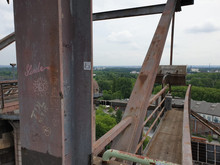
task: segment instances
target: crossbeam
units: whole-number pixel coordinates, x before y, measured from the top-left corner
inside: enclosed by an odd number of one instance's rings
[[[104,12],[96,13],[93,14],[93,21],[97,21],[110,19],[121,18],[137,16],[150,15],[155,14],[159,14],[163,12],[165,5],[166,4],[158,4],[160,5],[156,5],[141,7],[133,8],[118,10]]]

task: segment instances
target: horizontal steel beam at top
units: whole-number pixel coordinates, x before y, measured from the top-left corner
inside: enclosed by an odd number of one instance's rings
[[[110,11],[97,13],[93,13],[93,21],[98,21],[103,20],[120,18],[137,16],[150,15],[155,14],[159,14],[163,12],[165,5],[166,4],[160,4],[158,5],[154,5],[150,6],[140,7],[125,9]],[[0,50],[1,50],[9,45],[15,41],[15,34],[14,32],[12,33],[0,40]]]
[[[93,21],[105,20],[110,19],[121,18],[126,17],[141,16],[146,15],[159,14],[163,12],[165,5],[166,4],[158,4],[160,5],[156,5],[141,7],[126,9],[111,11],[96,13],[93,14]]]

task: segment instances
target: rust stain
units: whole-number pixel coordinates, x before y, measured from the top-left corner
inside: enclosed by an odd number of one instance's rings
[[[145,81],[146,81],[148,76],[144,74],[140,74],[139,78],[142,85]]]

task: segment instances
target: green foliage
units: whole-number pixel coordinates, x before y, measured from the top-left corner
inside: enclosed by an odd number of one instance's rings
[[[212,142],[213,139],[211,135],[208,135],[207,138],[208,142]]]
[[[191,93],[191,98],[194,100],[203,101],[203,100],[208,102],[212,102],[217,103],[215,102],[220,102],[220,89],[210,88],[202,87],[192,86]],[[187,89],[187,86],[173,86],[172,89],[172,96],[180,97],[181,98],[185,98],[185,94]],[[153,93],[155,94],[161,90],[161,86],[157,86],[156,88],[155,86]]]
[[[151,138],[150,136],[146,136],[148,137],[144,140],[143,144],[143,148],[145,148],[149,142]]]
[[[96,111],[96,138],[98,139],[106,133],[117,124],[116,121],[116,119],[107,114],[103,112],[103,110],[99,107]]]
[[[13,79],[13,72],[12,68],[8,67],[9,68],[0,68],[0,80],[9,80]],[[15,67],[15,77],[17,77],[17,71]]]
[[[121,121],[122,117],[122,111],[121,110],[117,110],[116,115],[116,122],[119,123]]]
[[[114,99],[122,99],[129,98],[133,87],[135,83],[137,76],[137,74],[130,74],[130,71],[135,70],[134,68],[110,68],[108,69],[107,69],[100,71],[95,70],[94,73],[96,74],[95,79],[96,79],[101,91],[102,91],[103,95],[103,96],[101,99],[109,100]],[[136,69],[137,71],[140,69]]]
[[[192,74],[188,74],[186,78],[188,84],[192,84],[194,86],[204,87],[215,88],[220,89],[220,73],[196,73]]]
[[[111,106],[108,111],[110,113],[112,113],[114,110]]]

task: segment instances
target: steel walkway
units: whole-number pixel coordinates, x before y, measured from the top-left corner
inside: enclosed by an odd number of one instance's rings
[[[173,108],[172,110],[166,112],[157,130],[149,144],[145,153],[146,156],[153,159],[162,160],[174,163],[181,164],[182,154],[182,137],[183,117],[183,109],[177,109]]]

